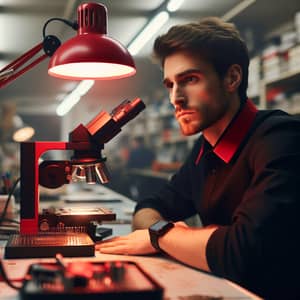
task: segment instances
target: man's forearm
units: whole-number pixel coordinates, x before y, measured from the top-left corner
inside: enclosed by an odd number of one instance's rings
[[[209,238],[218,227],[214,225],[212,226],[200,228],[191,228],[186,226],[182,226],[179,221],[166,235],[162,236],[159,240],[159,245],[161,249],[162,249],[171,256],[180,261],[189,265],[203,270],[209,272],[211,271],[208,265],[206,254],[206,249]]]
[[[162,220],[163,218],[159,212],[151,208],[144,208],[140,210],[133,216],[132,225],[133,230],[139,229],[143,229],[148,228],[154,223],[159,220]]]

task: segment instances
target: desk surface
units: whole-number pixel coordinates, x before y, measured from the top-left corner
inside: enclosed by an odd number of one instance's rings
[[[181,264],[173,260],[163,257],[157,257],[109,255],[101,254],[97,251],[96,256],[92,258],[65,258],[66,262],[77,260],[102,261],[120,260],[133,261],[137,263],[162,286],[164,287],[164,300],[196,300],[200,296],[223,297],[224,300],[235,299],[241,299],[245,300],[250,299],[260,299],[249,292],[226,280],[205,273]],[[14,280],[20,280],[24,275],[30,264],[43,261],[54,261],[50,259],[12,259],[10,260],[4,260],[4,266],[9,277]],[[4,282],[0,282],[0,299],[7,300],[12,300],[19,299],[17,291],[10,288]]]
[[[166,257],[160,256],[136,256],[110,255],[102,254],[96,251],[95,257],[90,258],[66,258],[66,262],[77,260],[102,261],[120,260],[133,261],[137,263],[159,283],[164,289],[164,300],[193,300],[200,299],[200,295],[205,296],[223,297],[224,300],[228,299],[260,299],[260,298],[232,283],[224,279],[222,279],[189,267]],[[114,235],[128,234],[132,229],[129,223],[135,203],[129,199],[102,186],[98,186],[94,192],[103,195],[110,195],[118,198],[123,201],[118,203],[113,202],[93,203],[92,205],[104,206],[111,209],[117,213],[117,220],[123,220],[126,224],[110,224],[114,231]],[[49,261],[49,259],[10,259],[4,261],[4,265],[9,278],[13,280],[21,280],[25,274],[30,264],[42,261]],[[12,289],[0,280],[0,299],[7,300],[12,300],[19,299],[18,292]],[[4,243],[2,243],[2,248],[0,244],[0,254],[3,258],[3,249]],[[87,196],[87,192],[81,192],[82,197]],[[81,201],[75,205],[82,205]],[[46,204],[42,203],[43,207]]]

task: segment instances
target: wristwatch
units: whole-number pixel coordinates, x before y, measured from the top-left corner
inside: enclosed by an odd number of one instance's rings
[[[171,222],[163,220],[160,220],[156,222],[149,227],[149,231],[150,239],[152,246],[156,249],[160,251],[162,251],[163,250],[159,247],[159,243],[158,241],[160,237],[167,233],[170,229],[174,227],[174,224]]]

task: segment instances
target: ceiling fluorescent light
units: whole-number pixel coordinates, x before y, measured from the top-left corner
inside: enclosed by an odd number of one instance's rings
[[[85,95],[90,89],[94,84],[96,82],[93,80],[82,80],[77,86],[74,90],[74,93],[78,93],[81,96]]]
[[[257,0],[244,0],[235,6],[224,15],[223,14],[222,18],[224,21],[228,21],[230,20],[247,8],[249,6],[255,2]]]
[[[62,103],[60,103],[56,110],[56,114],[59,116],[62,116],[69,112],[74,105],[78,103],[81,97],[87,93],[89,89],[93,86],[94,82],[94,80],[82,80],[78,85],[70,94],[65,97]]]
[[[68,95],[64,98],[64,99],[62,103],[58,106],[56,110],[56,114],[59,116],[62,116],[68,113],[74,105],[78,103],[80,99],[80,97],[78,94],[74,94],[72,93]]]
[[[144,28],[136,38],[131,42],[127,48],[131,54],[132,55],[136,55],[143,47],[152,37],[167,21],[169,18],[169,13],[165,11],[162,11],[156,15]]]
[[[170,0],[167,5],[167,10],[170,12],[174,12],[178,10],[185,0]]]

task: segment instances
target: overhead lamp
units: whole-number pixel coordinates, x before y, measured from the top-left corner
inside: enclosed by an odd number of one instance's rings
[[[137,55],[138,53],[144,46],[164,24],[168,21],[169,17],[169,13],[165,11],[162,11],[157,14],[150,20],[136,37],[130,43],[128,47],[129,52],[133,55]]]
[[[15,130],[12,137],[15,142],[22,142],[27,141],[31,139],[35,133],[35,131],[33,127],[26,125],[24,125]]]
[[[84,3],[77,8],[78,22],[71,22],[67,20],[59,18],[52,18],[45,23],[43,30],[43,41],[5,67],[0,72],[0,88],[9,83],[42,61],[49,55],[51,58],[48,68],[49,75],[56,77],[73,80],[94,79],[116,79],[134,75],[136,71],[134,62],[130,54],[126,48],[117,41],[106,35],[107,33],[107,10],[105,6],[99,3]],[[46,27],[49,23],[54,20],[63,22],[77,31],[77,36],[70,39],[61,45],[60,40],[55,36],[45,34]],[[30,62],[28,62],[43,49],[45,53]]]
[[[1,114],[2,120],[0,127],[1,142],[5,144],[13,142],[22,142],[27,141],[31,139],[35,133],[34,128],[24,123],[20,115],[16,114],[15,109],[15,102],[4,102],[2,105],[2,110]]]
[[[257,1],[255,0],[244,0],[240,2],[222,16],[222,18],[224,21],[228,21],[230,20],[239,14],[244,10],[255,2]]]
[[[94,80],[82,80],[77,86],[71,93],[67,95],[64,99],[58,106],[56,110],[56,112],[58,116],[62,116],[69,112],[74,105],[80,100],[82,96],[86,94],[90,88],[94,85]]]
[[[12,125],[11,131],[12,129],[12,135],[11,135],[14,142],[24,142],[29,140],[34,136],[35,132],[34,128],[24,123],[22,119],[19,115],[14,115]]]
[[[129,52],[133,55],[137,55],[144,46],[153,36],[157,31],[161,29],[164,24],[169,20],[170,14],[178,10],[183,4],[185,0],[169,0],[165,7],[164,9],[158,11],[153,18],[151,18],[141,30],[133,39],[129,44],[128,47]]]
[[[167,10],[170,12],[174,12],[178,10],[185,0],[169,0],[168,4],[167,5]]]

